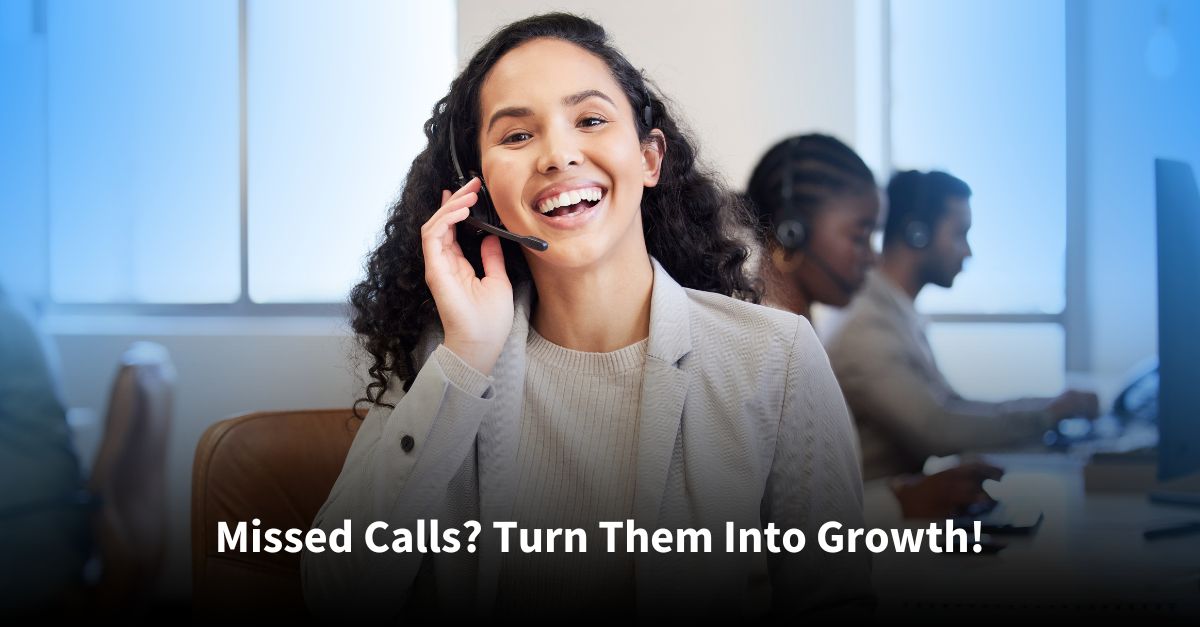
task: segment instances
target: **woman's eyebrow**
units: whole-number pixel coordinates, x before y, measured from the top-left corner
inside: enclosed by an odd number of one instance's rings
[[[562,103],[566,106],[574,106],[590,98],[595,97],[601,98],[615,107],[615,102],[607,94],[595,89],[588,89],[566,96],[562,99]],[[532,108],[524,107],[506,107],[496,111],[490,118],[488,124],[487,131],[490,132],[495,123],[500,119],[506,117],[527,117],[533,114]]]
[[[615,107],[616,105],[612,99],[601,91],[594,89],[588,89],[565,97],[561,100],[565,106],[573,106],[578,104],[591,97],[598,97],[608,102]]]
[[[531,109],[527,107],[506,107],[496,111],[490,118],[488,124],[487,131],[490,132],[495,122],[504,117],[527,117],[533,114]]]

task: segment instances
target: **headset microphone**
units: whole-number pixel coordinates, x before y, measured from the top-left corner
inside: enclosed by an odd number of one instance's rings
[[[548,242],[536,237],[516,234],[497,226],[500,222],[497,214],[491,202],[490,196],[482,176],[472,172],[471,174],[480,179],[481,187],[476,206],[471,208],[470,214],[465,221],[477,229],[520,244],[532,250],[540,252],[546,251],[549,246]],[[463,172],[459,162],[455,145],[453,126],[449,124],[449,140],[452,161],[456,176],[455,185],[460,188],[466,185],[469,179]],[[482,218],[476,215],[477,210],[483,214]]]
[[[804,252],[806,259],[813,261],[818,268],[840,289],[848,296],[853,295],[857,290],[857,286],[852,283],[834,271],[831,265],[811,249],[806,249]]]

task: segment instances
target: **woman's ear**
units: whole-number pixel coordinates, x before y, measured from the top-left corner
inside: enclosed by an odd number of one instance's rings
[[[796,272],[800,266],[802,266],[805,260],[805,255],[798,249],[789,250],[777,244],[773,243],[768,245],[769,251],[770,261],[777,271],[784,276],[789,276]]]
[[[642,144],[643,187],[653,187],[657,185],[661,173],[661,169],[666,150],[666,137],[658,128],[652,130]]]

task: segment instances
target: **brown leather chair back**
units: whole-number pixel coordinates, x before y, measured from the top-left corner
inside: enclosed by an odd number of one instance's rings
[[[270,611],[273,618],[305,614],[300,577],[300,553],[217,552],[217,523],[223,521],[231,526],[246,521],[248,548],[253,519],[260,519],[259,529],[309,528],[340,473],[360,422],[349,409],[254,412],[219,422],[208,428],[198,443],[194,465],[192,502],[193,604],[198,613],[210,615],[237,614],[244,617],[247,611]]]
[[[99,606],[111,609],[131,609],[147,604],[153,594],[165,548],[166,528],[166,449],[172,411],[175,372],[165,347],[149,342],[135,342],[122,356],[111,391],[102,441],[89,480],[88,489],[98,501],[99,508],[93,515],[93,526],[101,560],[101,573],[94,595]]]

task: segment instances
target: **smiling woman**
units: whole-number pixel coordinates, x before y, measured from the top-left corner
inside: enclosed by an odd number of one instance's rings
[[[646,243],[642,235],[641,206],[643,190],[657,186],[666,145],[662,130],[653,129],[640,138],[633,108],[603,60],[576,45],[557,39],[539,39],[510,51],[494,65],[481,89],[481,107],[490,122],[480,135],[480,151],[484,174],[501,220],[512,229],[555,242],[545,254],[526,257],[536,281],[550,267],[594,267],[601,256],[632,260],[645,256]],[[571,196],[587,190],[599,192],[596,204],[584,204],[580,196]],[[649,279],[649,268],[643,258],[641,277]],[[639,276],[632,267],[629,273],[620,273],[627,278]]]
[[[851,423],[824,353],[804,319],[733,298],[757,298],[744,266],[749,252],[728,230],[751,225],[745,208],[697,166],[695,146],[645,80],[594,22],[564,13],[517,21],[496,33],[473,57],[426,123],[427,148],[415,159],[368,267],[368,278],[351,293],[354,329],[373,362],[365,402],[370,405],[339,478],[313,524],[321,530],[385,521],[392,528],[409,528],[429,519],[454,528],[476,520],[485,529],[593,529],[603,521],[627,520],[641,529],[720,530],[731,522],[744,529],[771,525],[813,532],[825,521],[861,526],[861,483]],[[694,614],[750,617],[855,607],[870,596],[866,558],[816,552],[755,558],[735,553],[504,552],[501,535],[484,531],[477,552],[433,555],[304,553],[305,594],[312,609],[328,616],[492,613],[525,616],[541,611],[597,610],[620,617]],[[466,219],[486,198],[506,229],[546,241],[541,252],[478,233]],[[451,190],[458,169],[483,174]]]

